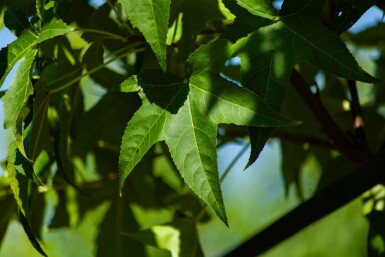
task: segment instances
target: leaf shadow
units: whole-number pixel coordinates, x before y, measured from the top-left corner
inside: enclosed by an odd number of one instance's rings
[[[144,69],[138,76],[138,83],[142,88],[145,94],[147,99],[151,102],[168,111],[173,114],[176,114],[183,105],[187,98],[189,91],[188,83],[182,78],[176,74],[169,72],[164,73],[161,69]]]

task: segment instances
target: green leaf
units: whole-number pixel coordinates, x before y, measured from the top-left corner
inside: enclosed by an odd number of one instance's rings
[[[120,187],[122,187],[126,178],[133,169],[152,145],[159,141],[163,130],[166,119],[166,111],[153,104],[146,102],[134,115],[128,124],[122,139],[121,152],[119,160],[119,168],[120,172],[119,175]]]
[[[133,114],[140,106],[140,100],[138,96],[131,94],[122,94],[118,92],[109,92],[91,109],[82,115],[78,125],[78,129],[73,141],[72,154],[81,156],[96,147],[98,143],[102,142],[110,146],[114,151],[118,152],[119,148],[125,128],[129,119],[132,118]]]
[[[219,74],[230,54],[230,44],[224,40],[218,40],[199,48],[188,60],[191,77],[183,79],[172,73],[164,73],[159,70],[146,70],[138,75],[138,83],[143,89],[143,105],[129,122],[125,131],[121,147],[119,162],[121,188],[132,169],[154,143],[160,140],[165,140],[175,163],[185,181],[197,195],[213,207],[218,217],[227,224],[227,220],[223,202],[218,174],[216,144],[217,124],[222,123],[234,123],[240,125],[270,127],[295,125],[299,123],[285,119],[275,112],[259,97],[247,89],[241,87],[223,78]]]
[[[138,82],[137,77],[138,76],[134,75],[130,77],[122,82],[119,86],[119,87],[118,91],[126,93],[133,92],[138,92],[142,89],[138,86]]]
[[[347,48],[336,35],[321,24],[318,18],[322,7],[322,1],[299,0],[284,1],[281,13],[281,18],[270,25],[260,28],[255,31],[250,31],[248,36],[239,40],[234,47],[234,55],[239,55],[241,59],[242,85],[248,88],[262,97],[278,112],[280,112],[286,93],[292,68],[299,62],[306,62],[336,76],[372,83],[378,81],[361,69]],[[256,160],[264,145],[273,130],[269,129],[250,128],[251,154],[247,167]]]
[[[18,147],[23,155],[27,156],[24,149],[23,140],[22,134],[19,131],[17,122],[20,114],[23,108],[26,104],[28,99],[33,92],[33,88],[30,79],[30,72],[37,50],[30,50],[24,55],[16,72],[16,75],[9,88],[2,99],[4,103],[4,128],[12,128],[15,136]]]
[[[18,207],[20,220],[27,235],[30,241],[33,246],[38,252],[44,256],[47,256],[37,240],[28,221],[26,217],[30,210],[28,208],[29,190],[28,181],[17,169],[23,169],[23,167],[17,167],[15,163],[18,163],[17,156],[18,151],[16,142],[14,142],[9,146],[8,159],[7,172],[10,186]]]
[[[144,0],[140,1],[132,0],[120,0],[124,8],[126,14],[133,26],[138,28],[143,34],[156,56],[162,69],[166,71],[166,44],[168,24],[170,9],[170,0]]]
[[[49,39],[57,36],[62,35],[75,29],[67,25],[59,19],[54,18],[42,27],[43,28],[39,35],[29,30],[25,30],[20,36],[20,37],[5,48],[0,51],[0,88],[3,84],[5,79],[10,71],[19,60],[28,56],[36,45]]]
[[[50,142],[50,137],[48,125],[47,113],[50,97],[50,96],[47,92],[43,90],[43,86],[41,83],[37,83],[37,85],[33,102],[33,115],[32,124],[29,133],[28,151],[28,155],[31,160],[35,161],[38,156],[43,149],[49,146]]]
[[[28,19],[28,15],[26,12],[25,8],[21,7],[21,5],[15,5],[8,8],[7,8],[4,14],[4,22],[6,27],[16,35],[19,36],[21,32],[28,29],[30,25],[30,23]]]
[[[22,178],[18,177],[18,172],[15,165],[16,160],[17,146],[15,143],[11,143],[10,147],[9,145],[8,158],[7,171],[7,175],[12,192],[17,204],[18,208],[23,215],[26,215],[27,203],[27,191],[25,187],[25,186],[29,187],[28,186]],[[21,185],[19,184],[24,183]]]
[[[165,249],[170,251],[172,257],[204,257],[203,253],[201,249],[195,223],[194,220],[185,219],[181,219],[167,224],[154,226],[149,229],[137,232],[124,233],[128,236],[144,244],[153,246],[161,249]]]
[[[21,225],[22,223],[23,228],[27,235],[29,240],[35,249],[43,256],[47,257],[47,255],[42,248],[39,243],[32,230],[31,226],[28,221],[24,214],[20,212],[20,216],[19,214]]]

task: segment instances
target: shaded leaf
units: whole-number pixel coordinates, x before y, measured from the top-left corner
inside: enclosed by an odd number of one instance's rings
[[[124,8],[126,14],[133,26],[138,28],[143,34],[155,54],[162,69],[166,71],[166,44],[168,24],[170,9],[170,0],[144,0],[140,1],[130,0],[120,0]]]
[[[339,0],[335,9],[333,17],[331,24],[330,29],[339,34],[353,26],[358,19],[371,7],[378,1],[376,0],[368,0],[364,1],[356,0]]]
[[[23,227],[23,228],[27,235],[29,240],[35,249],[43,256],[47,257],[47,255],[44,251],[40,245],[33,232],[28,221],[24,215],[24,214],[20,212],[20,221]]]
[[[4,21],[5,25],[9,30],[13,32],[18,36],[25,30],[27,30],[30,26],[27,13],[26,13],[24,8],[21,7],[21,5],[14,5],[16,6],[11,6],[5,11],[4,16]]]
[[[118,92],[109,92],[91,109],[82,115],[78,126],[78,130],[74,138],[72,153],[74,155],[82,155],[88,151],[89,151],[98,145],[98,143],[103,143],[111,148],[112,147],[114,151],[118,152],[122,138],[127,122],[138,108],[140,101],[136,95],[130,94],[122,94]]]
[[[43,149],[49,146],[50,141],[48,124],[47,113],[50,97],[43,89],[41,84],[37,82],[37,86],[35,90],[35,96],[33,102],[33,118],[31,127],[29,133],[30,133],[29,138],[28,144],[29,148],[28,155],[31,160],[35,160]]]

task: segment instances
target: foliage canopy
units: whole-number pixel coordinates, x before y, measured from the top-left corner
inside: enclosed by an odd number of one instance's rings
[[[228,220],[222,194],[218,166],[217,148],[240,139],[249,139],[251,150],[246,168],[255,162],[270,137],[280,137],[282,152],[282,170],[287,192],[292,184],[296,185],[299,197],[304,197],[299,182],[301,167],[309,155],[315,156],[322,167],[323,175],[314,196],[287,216],[299,221],[309,209],[332,202],[330,209],[323,209],[284,233],[288,236],[346,203],[382,181],[384,176],[379,175],[384,141],[382,109],[385,92],[381,86],[382,81],[363,70],[347,47],[377,47],[380,56],[376,64],[377,74],[384,70],[382,22],[358,35],[346,31],[373,5],[384,6],[381,1],[313,0],[285,0],[278,11],[269,0],[108,0],[99,5],[83,0],[19,0],[0,2],[3,25],[18,38],[0,51],[0,86],[10,76],[15,75],[9,87],[0,94],[4,105],[4,127],[12,130],[13,138],[3,165],[8,181],[1,181],[0,187],[13,193],[0,198],[1,209],[8,208],[11,212],[0,216],[0,240],[4,237],[5,229],[13,214],[18,212],[24,229],[36,250],[44,256],[56,253],[43,233],[45,228],[68,228],[69,235],[77,228],[86,240],[96,242],[86,250],[97,256],[196,256],[204,256],[199,244],[196,225],[216,216],[228,226]],[[137,209],[167,209],[172,215],[143,229],[138,220]],[[357,82],[370,84],[373,90],[365,104],[359,102]],[[282,239],[278,236],[251,254],[259,254]],[[246,243],[228,256],[246,256],[243,251],[249,247]],[[322,86],[314,82],[319,75],[323,77]],[[363,175],[366,165],[371,166],[371,172]],[[346,191],[340,198],[338,189]],[[377,251],[368,247],[369,254]]]

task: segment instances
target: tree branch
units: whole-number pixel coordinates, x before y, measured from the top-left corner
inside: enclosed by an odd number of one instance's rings
[[[322,103],[318,95],[313,94],[310,90],[309,86],[302,76],[301,76],[297,70],[293,69],[291,76],[291,82],[323,127],[326,134],[331,141],[332,141],[336,148],[350,160],[355,163],[361,164],[366,161],[368,157],[368,153],[363,148],[359,147],[353,142],[350,139],[340,128],[333,119],[325,107]]]
[[[313,137],[304,136],[297,134],[280,132],[278,131],[274,131],[271,137],[274,138],[278,138],[282,140],[292,141],[292,142],[300,144],[308,143],[309,144],[323,147],[336,150],[335,146],[332,142]]]
[[[254,236],[232,251],[228,253],[225,257],[236,257],[240,256],[247,257],[253,257],[262,253],[298,232],[309,225],[336,210],[357,197],[374,186],[385,180],[385,173],[382,171],[385,164],[385,148],[383,147],[378,154],[371,157],[365,165],[349,174],[335,183],[326,187],[320,191],[310,199],[303,203],[293,210],[285,215],[266,229]]]

